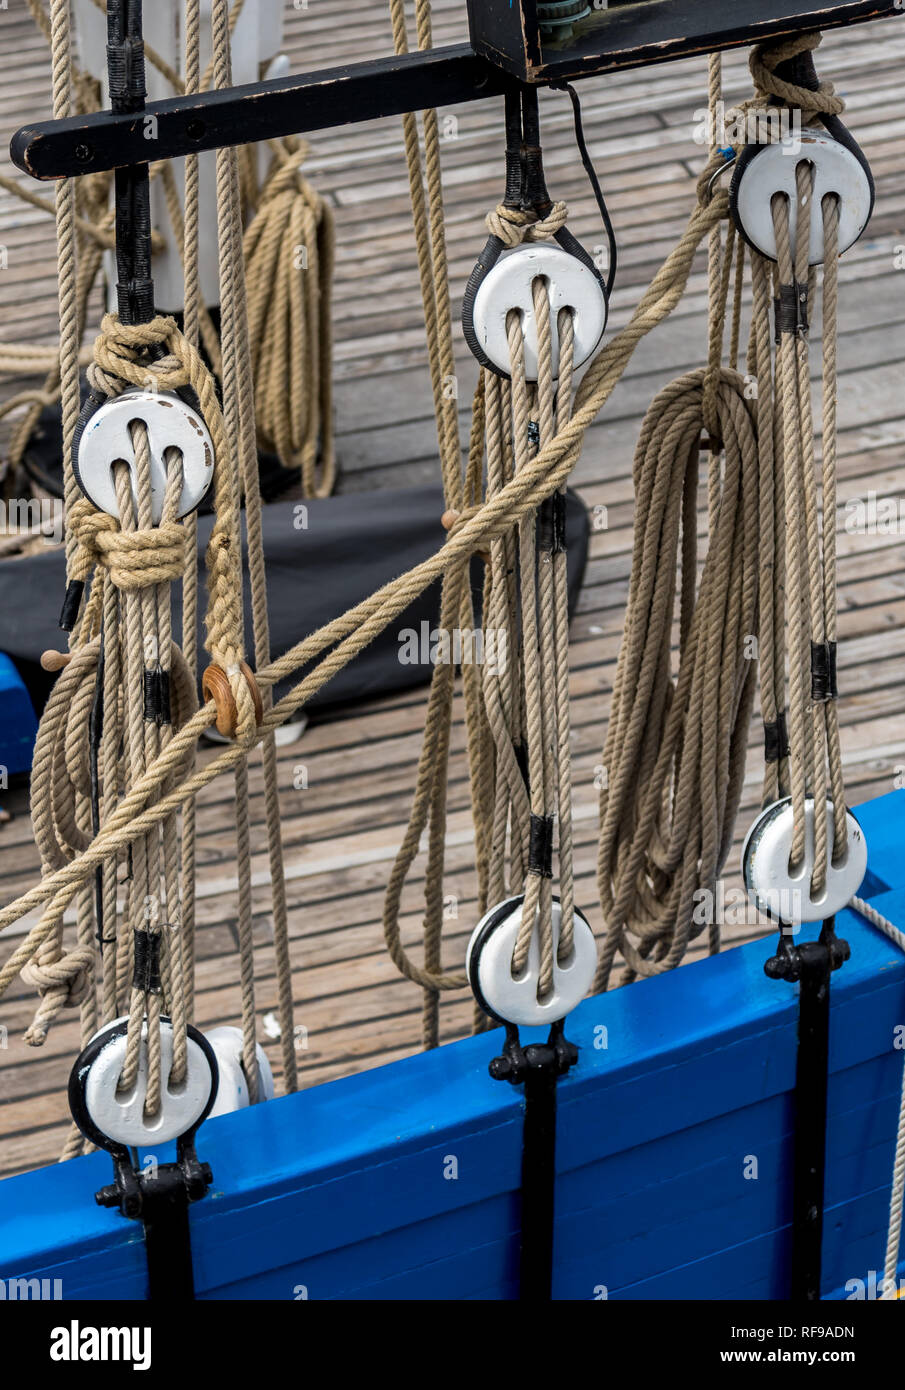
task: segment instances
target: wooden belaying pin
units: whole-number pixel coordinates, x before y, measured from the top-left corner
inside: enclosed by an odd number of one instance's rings
[[[449,508],[441,515],[441,524],[447,532],[451,531],[459,519],[461,514],[456,508]],[[489,562],[490,555],[488,550],[483,548],[475,551],[475,554],[485,562]]]
[[[65,653],[50,649],[42,653],[40,660],[40,664],[43,670],[52,673],[57,673],[66,667],[69,663],[71,659],[71,653]]]

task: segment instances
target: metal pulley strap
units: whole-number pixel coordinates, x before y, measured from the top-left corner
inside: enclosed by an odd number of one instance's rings
[[[503,1053],[489,1064],[491,1077],[525,1087],[522,1154],[519,1265],[519,1300],[527,1302],[549,1302],[552,1298],[555,1200],[556,1094],[557,1081],[578,1061],[578,1049],[565,1038],[563,1019],[553,1023],[546,1043],[521,1045],[517,1025],[507,1024]]]
[[[832,973],[850,957],[849,945],[836,937],[833,916],[824,921],[818,940],[793,944],[785,933],[781,935],[777,953],[764,964],[767,977],[799,984],[799,1002],[793,1147],[792,1240],[789,1298],[794,1302],[820,1301],[825,1180],[829,1037],[830,984]]]
[[[503,1053],[489,1063],[492,1078],[525,1087],[521,1175],[520,1296],[521,1301],[549,1301],[552,1293],[555,1186],[556,1083],[578,1060],[577,1048],[564,1037],[564,1020],[591,986],[596,965],[596,947],[592,931],[583,915],[575,909],[573,952],[568,962],[554,966],[554,988],[546,1000],[538,1000],[539,946],[535,931],[526,969],[517,979],[512,976],[512,956],[524,901],[520,894],[501,903],[484,915],[471,936],[466,961],[469,980],[477,1002],[484,1011],[506,1025]],[[550,1023],[546,1043],[522,1045],[518,1026],[533,1026]],[[554,955],[558,953],[561,907],[558,897],[553,900]]]

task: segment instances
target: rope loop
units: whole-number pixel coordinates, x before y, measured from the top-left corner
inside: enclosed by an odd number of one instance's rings
[[[815,50],[823,39],[819,31],[797,35],[780,43],[761,43],[752,50],[749,60],[749,65],[756,91],[755,96],[745,107],[757,107],[779,100],[791,107],[800,109],[811,121],[821,115],[839,115],[845,108],[845,101],[836,94],[832,82],[822,81],[816,91],[785,80],[776,75],[776,67],[801,53]]]

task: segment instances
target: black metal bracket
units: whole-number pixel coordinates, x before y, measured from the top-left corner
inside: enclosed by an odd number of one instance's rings
[[[490,1062],[489,1071],[492,1078],[525,1085],[525,1103],[521,1183],[520,1301],[550,1302],[552,1294],[555,1182],[556,1084],[578,1060],[578,1049],[564,1037],[564,1020],[552,1024],[547,1043],[522,1046],[517,1026],[507,1023],[503,1054]]]
[[[790,1300],[794,1302],[812,1302],[820,1299],[825,1171],[829,1045],[830,976],[851,956],[849,944],[835,935],[834,918],[825,920],[818,940],[793,944],[787,934],[782,932],[776,954],[765,962],[765,972],[769,978],[799,983],[798,1049],[796,1066]]]
[[[195,1298],[188,1207],[205,1196],[213,1178],[210,1165],[199,1162],[195,1149],[193,1132],[177,1141],[177,1162],[160,1165],[146,1172],[136,1171],[127,1150],[113,1151],[114,1183],[100,1189],[94,1196],[98,1205],[110,1208],[118,1207],[122,1215],[143,1222],[149,1281],[149,1302],[189,1302]]]

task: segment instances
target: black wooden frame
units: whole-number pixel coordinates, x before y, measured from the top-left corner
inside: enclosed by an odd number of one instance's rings
[[[9,151],[16,166],[37,179],[46,180],[144,164],[196,152],[345,125],[390,115],[493,97],[522,82],[541,85],[753,43],[765,38],[810,29],[825,29],[903,13],[895,0],[846,0],[826,7],[811,0],[756,0],[720,0],[641,0],[592,15],[566,43],[541,47],[534,0],[467,0],[472,44],[453,45],[148,104],[140,113],[109,111],[26,126],[14,135]]]

